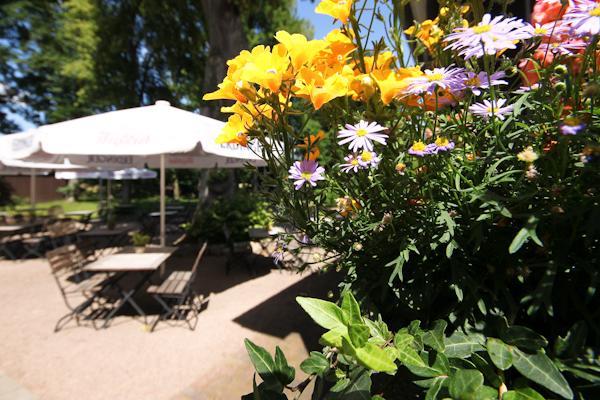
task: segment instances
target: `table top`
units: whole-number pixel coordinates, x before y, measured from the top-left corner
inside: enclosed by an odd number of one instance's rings
[[[71,216],[87,215],[92,214],[95,212],[92,210],[75,210],[77,211],[73,211],[65,212],[64,215]]]
[[[159,268],[164,261],[177,249],[173,247],[166,247],[164,248],[152,248],[148,249],[143,253],[136,253],[130,248],[126,248],[121,252],[105,256],[85,266],[82,270],[93,272],[125,272],[148,271],[153,271]]]
[[[22,230],[27,228],[31,226],[32,225],[0,225],[0,232],[13,232]]]
[[[179,212],[175,211],[167,211],[169,210],[165,211],[165,216],[172,216],[177,214]],[[158,217],[160,216],[160,212],[152,212],[148,214],[148,216],[153,217]]]

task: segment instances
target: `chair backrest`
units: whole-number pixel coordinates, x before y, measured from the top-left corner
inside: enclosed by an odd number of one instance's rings
[[[49,262],[52,272],[56,276],[63,275],[66,273],[73,272],[76,267],[80,264],[83,259],[80,252],[76,246],[71,244],[59,247],[46,253],[46,256]]]
[[[208,243],[204,242],[201,247],[196,257],[194,264],[192,268],[192,281],[194,277],[195,277],[198,266],[206,250]]]

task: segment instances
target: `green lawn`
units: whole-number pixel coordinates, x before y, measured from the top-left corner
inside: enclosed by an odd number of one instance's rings
[[[61,206],[65,212],[85,210],[91,210],[96,211],[98,208],[98,201],[77,201],[57,200],[53,200],[55,201],[41,202],[36,203],[36,208],[46,209],[55,206]],[[5,211],[11,214],[16,214],[23,210],[27,210],[31,207],[29,203],[21,203],[14,205],[0,208],[1,211]]]

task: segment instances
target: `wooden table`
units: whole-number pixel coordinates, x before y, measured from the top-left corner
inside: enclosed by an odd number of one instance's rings
[[[117,245],[122,245],[124,241],[128,236],[128,233],[134,229],[135,227],[131,225],[122,225],[110,229],[105,226],[78,233],[78,238],[83,239],[93,239],[95,245],[93,249],[94,251],[101,248],[117,247]],[[98,246],[99,241],[104,247]],[[105,243],[101,243],[102,239]]]
[[[107,316],[105,322],[102,327],[106,328],[116,313],[128,302],[143,319],[146,323],[146,315],[143,310],[135,301],[133,297],[149,279],[152,274],[171,256],[176,249],[175,247],[163,247],[149,248],[143,253],[136,253],[133,248],[127,247],[118,253],[105,256],[85,266],[82,270],[86,272],[97,272],[118,273],[122,276],[115,279],[110,287],[117,289],[120,297],[113,308]],[[124,288],[119,283],[125,274],[138,274],[139,276],[136,283],[130,288]]]
[[[80,221],[86,222],[90,219],[94,212],[93,210],[78,210],[74,211],[66,212],[64,215],[68,217],[79,217]]]

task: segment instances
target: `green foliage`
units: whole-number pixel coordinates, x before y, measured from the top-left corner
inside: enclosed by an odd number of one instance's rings
[[[148,235],[141,232],[134,232],[131,236],[132,242],[134,246],[139,247],[143,247],[150,243],[151,239],[152,238]]]
[[[430,329],[422,329],[416,321],[392,334],[383,321],[373,321],[356,313],[356,300],[350,292],[345,292],[341,307],[331,302],[318,299],[298,297],[297,301],[316,323],[328,330],[321,338],[325,346],[322,352],[313,352],[299,366],[309,377],[295,388],[288,386],[293,379],[293,368],[289,366],[277,347],[275,361],[267,351],[246,340],[250,357],[264,383],[255,388],[255,395],[267,390],[284,398],[286,390],[303,391],[311,379],[316,379],[314,398],[332,398],[370,398],[371,376],[381,373],[392,374],[407,372],[415,384],[422,389],[423,398],[430,400],[451,398],[457,400],[545,399],[540,393],[567,399],[575,398],[572,389],[559,369],[562,363],[558,358],[551,358],[545,353],[547,342],[533,331],[520,326],[502,327],[503,337],[513,340],[514,344],[509,344],[499,339],[475,333],[458,331],[448,336],[445,321],[435,321]],[[327,345],[331,336],[340,337],[340,346]]]
[[[225,229],[229,235],[229,240],[236,241],[248,241],[248,229],[252,227],[269,227],[273,222],[271,214],[268,210],[267,205],[257,194],[243,190],[239,190],[229,197],[218,197],[209,205],[200,209],[186,229],[189,236],[193,238],[199,238],[215,243],[227,243]]]

